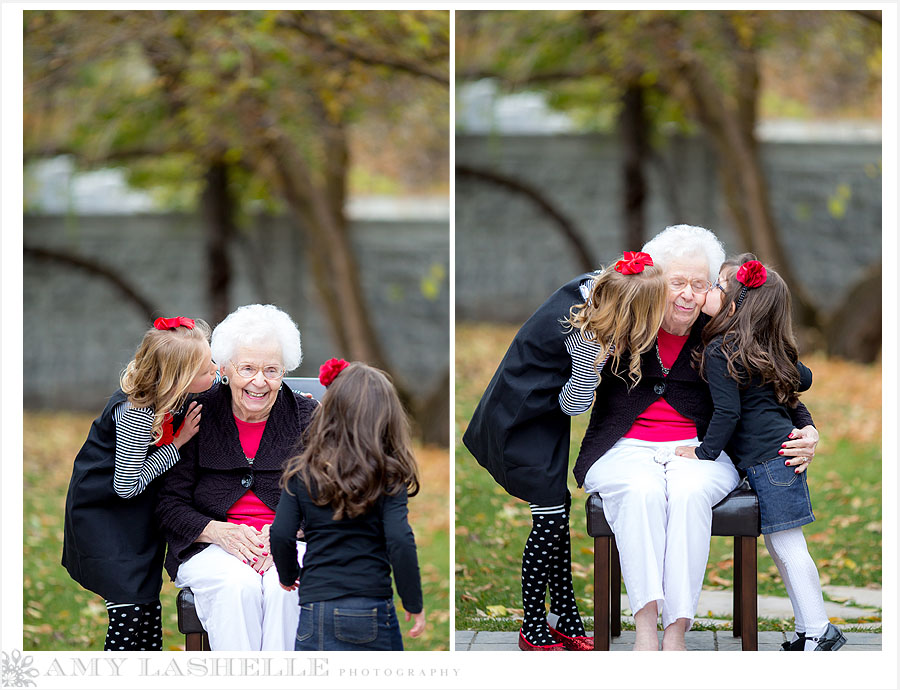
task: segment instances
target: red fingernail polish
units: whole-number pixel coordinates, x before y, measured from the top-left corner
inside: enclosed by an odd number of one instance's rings
[[[786,447],[786,443],[783,443],[781,447],[784,448]]]
[[[253,557],[253,561],[257,561],[258,559],[255,557]]]
[[[778,453],[782,455],[783,455],[784,451],[783,450],[779,450]]]
[[[241,561],[246,564],[249,562],[246,560]]]
[[[789,466],[790,465],[789,461],[786,460],[785,463],[786,466]]]
[[[263,552],[262,554],[263,556],[267,556],[268,554],[267,552]]]
[[[260,548],[264,548],[264,545],[263,544],[259,544],[259,545]]]

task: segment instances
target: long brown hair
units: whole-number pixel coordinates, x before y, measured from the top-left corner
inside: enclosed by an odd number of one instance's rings
[[[767,267],[767,280],[762,286],[748,289],[740,306],[731,312],[744,286],[736,280],[737,268],[744,262],[755,258],[751,253],[723,263],[728,285],[723,297],[721,309],[704,328],[702,334],[703,349],[696,356],[701,372],[705,372],[706,347],[714,338],[723,337],[722,349],[727,361],[727,373],[743,387],[749,386],[751,376],[758,375],[763,385],[773,383],[777,402],[793,407],[797,405],[800,380],[796,365],[799,358],[798,346],[793,333],[791,295],[783,279],[771,268]]]
[[[591,294],[587,301],[573,306],[565,322],[571,328],[578,329],[584,339],[599,343],[603,347],[595,363],[598,367],[612,346],[611,371],[618,371],[620,357],[627,351],[629,355],[628,374],[633,386],[641,380],[640,356],[654,345],[665,311],[667,287],[662,270],[655,266],[645,266],[642,272],[630,275],[619,273],[609,266],[595,279]]]
[[[134,407],[154,409],[154,419],[151,431],[153,442],[158,441],[162,436],[162,424],[166,413],[179,409],[187,399],[189,387],[201,368],[210,364],[208,351],[201,345],[209,340],[210,328],[205,321],[195,318],[193,330],[182,325],[168,330],[149,329],[145,334],[133,358],[120,374],[120,387]]]
[[[332,505],[335,520],[358,517],[370,509],[383,494],[396,494],[405,486],[411,497],[419,491],[416,461],[411,448],[409,423],[393,385],[385,373],[361,362],[351,362],[329,385],[304,435],[304,451],[288,461],[281,479],[281,486],[286,488],[290,479],[297,474],[304,483],[314,503],[319,506]]]

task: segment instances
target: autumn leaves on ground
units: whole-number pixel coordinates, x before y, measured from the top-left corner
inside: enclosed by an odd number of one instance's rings
[[[821,436],[816,458],[810,469],[809,484],[816,521],[803,528],[823,584],[881,587],[881,367],[831,361],[817,354],[802,357],[814,374],[813,388],[801,397],[812,413]],[[460,444],[455,450],[456,470],[456,629],[517,629],[519,624],[509,619],[521,614],[520,583],[521,553],[532,523],[527,504],[506,494]],[[456,324],[456,379],[455,438],[459,438],[492,374],[515,333],[515,327]],[[569,489],[573,496],[572,519],[573,578],[582,615],[592,612],[592,541],[585,533],[584,494],[571,477]],[[731,589],[733,573],[732,540],[714,537],[704,587],[708,589]],[[760,595],[785,596],[784,587],[761,538],[758,542],[758,579]],[[573,461],[589,415],[585,414],[573,419]],[[771,624],[784,627],[779,620]]]
[[[48,413],[26,413],[24,420],[23,482],[24,486],[23,639],[25,650],[102,650],[108,616],[100,597],[84,590],[72,580],[60,564],[65,496],[74,457],[87,435],[93,416],[84,414]],[[449,650],[449,459],[447,449],[416,447],[416,453],[420,468],[421,492],[410,500],[410,521],[416,537],[428,625],[422,636],[413,640],[405,635],[413,623],[404,622],[400,601],[396,601],[405,647],[411,650]],[[178,633],[175,606],[176,590],[165,575],[161,598],[163,609],[164,650],[183,649],[184,637]]]

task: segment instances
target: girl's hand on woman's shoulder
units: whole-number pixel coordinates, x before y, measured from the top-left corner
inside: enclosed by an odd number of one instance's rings
[[[201,415],[202,405],[195,401],[190,403],[186,416],[172,443],[179,449],[191,439],[195,436],[199,429]]]

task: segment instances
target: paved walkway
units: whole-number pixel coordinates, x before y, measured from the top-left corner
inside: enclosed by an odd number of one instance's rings
[[[730,616],[732,611],[732,591],[702,591],[698,605],[696,622],[719,626],[721,630],[697,630],[686,633],[687,650],[722,651],[741,651],[740,637],[734,637],[731,631],[731,621],[718,616]],[[822,589],[833,601],[825,601],[828,618],[855,619],[881,616],[881,589],[828,586]],[[456,631],[455,650],[460,651],[518,651],[517,640],[519,632],[467,631]],[[775,596],[758,596],[758,615],[762,618],[791,618],[793,614],[789,599]],[[881,650],[881,634],[873,632],[846,632],[847,643],[842,651]],[[758,647],[760,651],[777,651],[787,638],[783,632],[761,631],[758,635]],[[634,641],[634,631],[623,630],[622,635],[611,640],[611,651],[630,651]],[[623,622],[633,623],[627,597],[623,594],[621,602]],[[865,628],[881,628],[881,621],[871,623],[853,624],[854,629]]]
[[[517,640],[518,632],[462,631],[457,631],[455,639],[455,651],[518,651]],[[721,631],[691,631],[686,634],[686,646],[689,651],[741,651],[740,638],[734,638],[730,630]],[[881,634],[865,632],[845,633],[848,642],[840,651],[881,651]],[[758,651],[778,651],[786,638],[782,632],[762,631],[758,633]],[[634,642],[635,632],[624,630],[619,638],[612,638],[611,651],[630,651]]]

